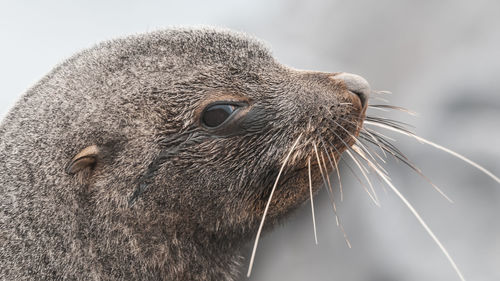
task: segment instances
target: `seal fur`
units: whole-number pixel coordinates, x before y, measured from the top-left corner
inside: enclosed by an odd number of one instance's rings
[[[330,73],[298,71],[279,64],[263,44],[245,35],[225,30],[205,29],[171,29],[109,41],[77,54],[60,65],[24,94],[0,125],[1,251],[0,276],[6,280],[233,280],[239,275],[240,249],[253,238],[283,159],[297,137],[303,133],[306,139],[293,154],[284,171],[284,177],[272,200],[265,226],[269,228],[309,198],[306,165],[312,154],[312,145],[320,136],[334,147],[336,158],[345,148],[344,142],[352,143],[351,136],[338,127],[339,123],[356,134],[365,110],[360,99]],[[205,107],[215,101],[233,102],[242,104],[241,116],[232,126],[216,129],[204,128],[200,123],[200,115]],[[317,191],[321,182],[321,174],[314,168],[313,185]]]

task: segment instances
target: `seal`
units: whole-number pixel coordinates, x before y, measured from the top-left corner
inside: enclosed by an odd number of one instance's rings
[[[25,93],[4,119],[0,127],[1,249],[0,277],[4,280],[231,280],[237,278],[241,261],[240,249],[255,237],[257,231],[269,229],[308,199],[321,185],[342,152],[354,143],[363,123],[370,87],[361,76],[344,73],[329,73],[295,70],[277,62],[263,43],[246,35],[228,30],[205,29],[170,29],[108,41],[75,55],[57,67]]]

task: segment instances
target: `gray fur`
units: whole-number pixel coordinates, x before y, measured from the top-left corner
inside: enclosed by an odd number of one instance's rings
[[[266,225],[271,226],[308,198],[307,178],[303,168],[311,152],[311,144],[319,135],[343,149],[338,140],[323,128],[336,126],[325,120],[327,106],[336,115],[346,118],[360,110],[338,105],[351,97],[343,84],[328,79],[330,74],[298,71],[279,65],[263,45],[256,40],[235,32],[207,29],[172,29],[108,41],[79,53],[57,67],[22,96],[0,125],[0,180],[1,226],[0,278],[8,280],[235,280],[241,263],[240,248],[253,239],[272,185],[284,157],[299,134],[304,132],[305,140],[286,168],[283,183],[276,192]],[[199,113],[207,99],[216,98],[222,93],[235,93],[248,99],[251,109],[240,123],[236,134],[203,129],[199,123]],[[69,161],[83,149],[93,144],[100,148],[95,164],[73,175],[65,172]],[[315,168],[314,185],[317,190],[321,179]],[[338,135],[348,139],[340,129],[336,129]]]

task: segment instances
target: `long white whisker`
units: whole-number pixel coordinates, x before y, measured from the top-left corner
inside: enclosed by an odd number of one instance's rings
[[[373,195],[367,190],[366,190],[370,197],[377,206],[380,207],[380,205],[379,200],[371,182],[366,174],[363,169],[361,165],[349,150],[344,151],[350,156],[359,168],[361,172],[367,181],[373,193]]]
[[[421,177],[425,180],[439,193],[448,201],[453,204],[453,200],[448,196],[436,185],[426,176],[424,175],[422,171],[408,160],[405,156],[400,153],[399,154],[389,147],[387,147],[384,143],[381,147],[381,149],[386,150],[392,154],[396,159],[400,159],[401,160],[409,167],[413,170]],[[387,176],[388,172],[384,169],[379,165],[378,166],[379,168],[386,173]]]
[[[324,169],[325,167],[325,171],[328,187],[331,193],[332,197],[332,199],[334,199],[334,195],[333,190],[330,179],[328,174],[326,162],[324,156],[322,151],[321,156],[322,162]]]
[[[247,277],[250,277],[253,265],[258,244],[259,240],[263,227],[266,216],[268,212],[269,207],[272,200],[273,195],[277,186],[282,173],[289,159],[295,148],[299,142],[302,136],[302,132],[296,140],[292,146],[285,159],[284,160],[282,165],[280,169],[275,182],[272,189],[268,200],[259,226],[254,245],[251,256],[249,267],[247,274]]]
[[[367,106],[370,108],[377,109],[384,111],[388,111],[388,109],[391,109],[400,111],[408,114],[413,116],[417,116],[418,115],[416,112],[403,107],[390,105],[378,104],[372,104]]]
[[[375,131],[371,129],[365,127],[365,128],[368,132],[375,133],[376,133],[382,137],[393,142],[397,142],[397,140],[388,136],[377,131]],[[370,124],[370,121],[366,121],[365,119],[364,124]]]
[[[369,105],[369,108],[385,112],[389,112],[391,110],[384,108],[374,107],[370,107]]]
[[[355,142],[359,144],[374,161],[378,164],[376,160],[365,145],[360,141],[359,137],[357,137],[352,134],[346,129],[337,122],[334,119],[333,121],[336,125],[344,130],[351,138],[355,140]],[[387,159],[387,156],[382,148],[379,143],[378,139],[376,138],[363,127],[361,127],[361,130],[370,135],[376,143],[377,143],[384,154],[384,155]],[[387,162],[374,151],[371,151],[384,163],[386,163]],[[339,117],[341,119],[350,123],[355,124],[353,122],[343,118]],[[377,165],[383,170],[385,169],[381,165]]]
[[[372,167],[376,165],[366,156],[366,155],[360,147],[354,144],[352,147],[353,151],[354,151],[363,158],[372,169],[374,168]],[[387,177],[388,175],[387,171],[383,170],[381,170]]]
[[[366,192],[368,192],[370,196],[370,199],[371,197],[373,201],[374,200],[371,194],[369,193],[368,188],[363,182],[360,177],[356,174],[354,170],[345,159],[341,157],[340,156],[339,160],[344,161],[344,162],[346,166],[354,177],[359,182]],[[334,154],[332,150],[330,149],[333,157],[334,155]],[[333,147],[337,152],[338,154],[338,150],[335,149],[335,147]],[[340,165],[339,163],[338,165]]]
[[[313,198],[312,180],[311,175],[311,168],[310,157],[308,160],[308,168],[309,182],[310,196],[311,204],[312,218],[313,222],[314,236],[316,245],[318,245],[317,233],[315,217],[314,205]]]
[[[334,196],[333,190],[330,183],[328,175],[324,175],[321,162],[317,148],[316,143],[313,143],[314,150],[318,164],[319,169],[326,189],[327,189],[331,203],[332,203],[333,211],[334,212],[337,225],[338,226],[340,225],[340,221],[338,217],[337,212]],[[325,165],[325,173],[327,173],[326,163]],[[323,157],[323,161],[324,163],[324,159]]]
[[[443,253],[446,257],[457,274],[459,276],[460,280],[465,281],[465,279],[458,267],[446,249],[439,240],[429,227],[414,208],[392,183],[386,176],[386,175],[379,170],[374,166],[373,167],[374,169],[379,175],[393,191],[408,208],[416,218],[429,235],[438,246]]]
[[[448,153],[466,162],[479,170],[490,177],[498,183],[500,183],[500,178],[499,178],[491,172],[485,168],[475,162],[460,154],[456,152],[435,143],[413,134],[403,131],[399,129],[375,122],[365,121],[364,124],[372,125],[380,127],[409,136],[414,138],[420,142],[430,145],[438,149]]]
[[[352,246],[345,231],[343,226],[341,222],[338,222],[338,225],[341,230],[343,234],[344,239],[348,247],[349,248],[350,248],[351,250]]]
[[[373,150],[370,149],[373,154],[380,160],[385,164],[386,164],[386,161],[377,153]],[[380,166],[379,164],[378,166],[382,168],[381,164]],[[357,141],[361,143],[361,141],[359,140]],[[364,147],[368,148],[367,146]],[[377,163],[378,165],[378,162]]]
[[[369,195],[377,206],[380,206],[378,202],[378,198],[376,193],[373,187],[364,170],[365,169],[366,169],[365,167],[360,165],[359,163],[353,156],[349,151],[349,145],[342,140],[333,130],[330,131],[336,136],[343,142],[347,149],[348,150],[346,150],[354,161],[358,166],[362,173],[365,177],[370,186],[370,187],[374,193],[373,197],[372,195],[366,188],[362,182],[358,179]],[[342,126],[333,120],[337,125],[338,126],[347,132],[353,139],[357,140],[357,138],[353,136]],[[328,110],[328,111],[333,117],[333,114]],[[368,170],[365,171],[369,174]],[[355,174],[353,170],[353,174]]]
[[[390,101],[384,98],[380,97],[370,97],[370,99],[381,101],[387,103],[391,102]]]
[[[378,146],[384,155],[385,158],[387,158],[387,154],[386,154],[384,149],[382,147],[378,139],[373,136],[373,134],[372,134],[367,130],[363,127],[362,130],[368,134],[374,141]],[[383,159],[382,161],[385,163],[385,162]]]
[[[332,120],[335,124],[346,132],[351,138],[355,140],[355,142],[359,144],[375,162],[376,160],[373,156],[367,149],[364,145],[364,144],[361,143],[357,137],[353,135],[346,129],[337,122],[334,120]]]
[[[340,175],[340,173],[338,169],[337,162],[334,155],[333,154],[331,158],[325,146],[324,147],[325,153],[327,156],[329,160],[331,166],[333,170],[336,170],[339,182],[340,200],[342,203],[343,199],[343,190]],[[334,165],[332,165],[332,159],[333,157],[333,161]]]
[[[318,164],[321,175],[324,183],[325,187],[329,187],[328,186],[326,179],[327,175],[324,174],[323,171],[322,167],[317,148],[316,143],[313,143],[313,145],[314,149]],[[326,171],[326,166],[325,169]]]
[[[337,162],[334,155],[332,155],[333,161],[334,161],[335,169],[336,170],[339,182],[340,197],[341,203],[343,200],[343,189],[341,180],[340,171],[339,171]]]
[[[363,159],[364,159],[369,166],[370,167],[374,170],[376,169],[374,167],[375,165],[366,155],[361,148],[356,145],[352,145],[352,150],[358,154]],[[389,178],[389,173],[385,170],[379,168],[381,167],[376,167],[382,172],[383,172],[386,177],[391,180],[390,176]],[[377,175],[379,174],[377,173],[376,173]]]
[[[323,173],[323,170],[321,162],[317,148],[316,143],[313,143],[314,151],[317,159],[318,165],[325,187],[329,193],[330,200],[332,204],[335,215],[336,213],[336,206],[334,198],[333,190],[327,173],[326,163],[325,166],[325,173]]]
[[[352,248],[351,244],[343,227],[342,223],[338,214],[337,215],[337,211],[332,187],[328,177],[327,177],[330,190],[329,194],[331,194],[331,199],[333,207],[333,211],[335,216],[337,226],[341,229],[342,232],[346,243],[349,248]],[[325,172],[326,170],[326,165],[325,160],[323,154],[321,154],[323,162],[323,164],[325,167]],[[316,148],[316,155],[319,162],[319,156]],[[328,157],[328,151],[326,151],[326,147],[324,147],[325,153],[326,153]],[[341,193],[341,197],[342,195],[342,189],[340,189]],[[336,163],[336,160],[334,158],[334,162]],[[339,177],[339,181],[340,183],[340,179]],[[336,164],[334,165],[337,166]]]
[[[353,144],[352,149],[359,154],[368,164],[374,170],[376,169],[372,167],[374,166],[374,164],[370,161],[359,147]],[[390,181],[390,178],[387,171],[383,169],[380,169],[387,177]],[[387,194],[387,190],[383,184],[382,187],[385,193]],[[378,165],[378,168],[380,168],[380,165]],[[378,176],[378,173],[377,174]]]
[[[385,94],[390,95],[393,93],[390,91],[385,90],[381,90],[379,91],[372,91],[372,93],[377,94]]]

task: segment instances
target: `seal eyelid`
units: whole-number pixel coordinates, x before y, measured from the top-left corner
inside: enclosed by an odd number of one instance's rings
[[[217,102],[209,105],[203,110],[201,117],[201,121],[202,125],[210,129],[217,128],[221,126],[231,119],[231,118],[237,110],[244,105],[240,103],[230,102]]]

